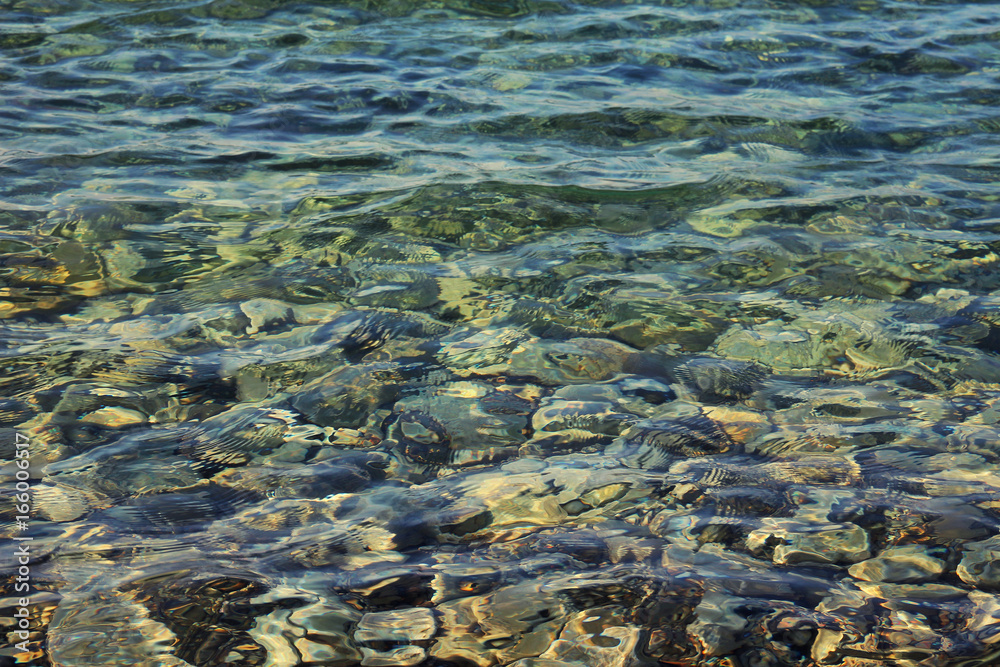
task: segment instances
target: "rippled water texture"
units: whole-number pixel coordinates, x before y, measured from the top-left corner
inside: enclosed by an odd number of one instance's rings
[[[1000,5],[864,0],[629,2],[551,0],[98,2],[71,0],[0,0],[0,424],[4,666],[657,667],[986,667],[1000,663],[1000,65]],[[15,456],[30,461],[30,519],[19,528]],[[14,615],[28,595],[28,638]],[[29,544],[28,593],[17,555]]]

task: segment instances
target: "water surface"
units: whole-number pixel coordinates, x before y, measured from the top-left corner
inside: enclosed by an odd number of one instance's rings
[[[61,666],[295,666],[573,667],[690,666],[982,667],[996,662],[1000,605],[1000,362],[999,5],[939,2],[563,2],[558,0],[97,2],[0,2],[0,447],[4,454],[5,607],[17,606],[15,537],[31,537],[29,653],[6,644],[0,663]],[[26,528],[17,526],[15,459],[23,438],[30,442],[31,517]]]

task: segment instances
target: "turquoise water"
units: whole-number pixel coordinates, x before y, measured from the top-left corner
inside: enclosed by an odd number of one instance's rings
[[[27,630],[10,611],[0,665],[571,667],[690,666],[986,667],[1000,659],[1000,203],[1000,5],[935,2],[603,2],[449,0],[444,2],[90,2],[0,1],[0,450],[3,454],[4,608],[27,609]]]

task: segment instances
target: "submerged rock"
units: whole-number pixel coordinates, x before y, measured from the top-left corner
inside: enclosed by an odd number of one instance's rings
[[[856,579],[875,582],[908,583],[932,581],[944,572],[946,565],[944,561],[929,555],[924,547],[915,546],[894,547],[883,550],[877,557],[857,563],[849,568],[849,574]]]
[[[987,540],[967,544],[962,559],[956,568],[956,572],[962,581],[971,585],[989,590],[995,590],[1000,589],[1000,538],[994,537]]]
[[[292,405],[312,421],[322,426],[357,428],[363,425],[370,414],[378,407],[396,397],[405,379],[398,364],[379,363],[344,367],[334,371],[302,387],[291,400]]]
[[[805,562],[828,563],[855,563],[870,558],[870,545],[867,533],[857,525],[851,524],[821,526],[813,526],[792,521],[768,519],[765,523],[766,527],[754,531],[747,537],[747,546],[751,551],[758,552],[763,551],[769,544],[773,544],[773,561],[777,564],[785,565]]]
[[[414,608],[365,614],[358,623],[354,636],[357,642],[382,642],[405,643],[426,640],[434,636],[437,629],[437,622],[432,611],[425,608]]]

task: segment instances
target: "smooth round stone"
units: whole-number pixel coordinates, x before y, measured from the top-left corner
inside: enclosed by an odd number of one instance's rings
[[[870,322],[850,313],[817,313],[791,322],[773,321],[747,328],[738,325],[730,328],[716,340],[714,351],[718,356],[734,360],[760,362],[778,370],[837,367],[849,359],[855,368],[884,368],[898,366],[906,361],[905,348],[897,345]]]
[[[358,650],[348,639],[350,626],[357,618],[355,609],[334,603],[317,601],[283,616],[278,609],[263,621],[259,618],[256,629],[259,634],[255,637],[259,642],[265,635],[270,643],[265,645],[277,663],[290,658],[307,663],[340,664],[356,661],[360,656]]]
[[[90,510],[92,501],[81,491],[68,486],[36,485],[33,490],[34,504],[42,517],[50,521],[57,522],[75,521]]]
[[[706,655],[721,656],[730,654],[744,642],[743,638],[747,622],[738,612],[739,607],[746,604],[746,599],[729,596],[716,592],[707,592],[695,610],[698,620],[688,627],[688,633],[695,637]]]
[[[95,424],[109,428],[121,428],[146,423],[146,416],[137,411],[119,407],[104,407],[81,417],[81,421]]]
[[[552,432],[573,428],[578,428],[596,433],[618,435],[633,421],[638,420],[634,416],[616,411],[612,404],[603,402],[554,400],[541,407],[532,417],[532,428],[536,431]]]
[[[967,630],[983,638],[985,644],[995,644],[1000,641],[1000,633],[997,628],[1000,624],[1000,596],[993,595],[982,591],[973,590],[968,592],[968,599],[973,604],[973,609],[969,616]]]
[[[511,474],[528,473],[537,472],[545,469],[546,465],[544,462],[536,459],[518,459],[504,464],[501,469],[504,473]]]
[[[775,547],[773,555],[773,563],[783,565],[805,562],[832,563],[854,563],[870,558],[869,541],[867,533],[857,525],[846,524],[819,528],[806,524],[788,528],[770,529],[759,529],[748,536],[747,545],[753,550],[755,544],[763,545],[771,535],[786,542]]]
[[[925,470],[932,470],[946,471],[965,470],[975,472],[981,472],[985,470],[988,464],[983,456],[966,452],[955,453],[949,452],[931,456],[925,459]]]
[[[520,344],[511,351],[508,372],[517,375],[524,375],[534,378],[542,384],[554,385],[583,384],[612,379],[615,375],[629,371],[631,366],[639,362],[639,354],[633,349],[615,341],[593,338],[573,338],[563,341],[554,341],[538,339]]]
[[[569,618],[559,635],[539,657],[555,660],[566,661],[566,664],[608,667],[626,667],[634,661],[634,650],[639,641],[641,630],[623,619],[623,609],[612,606],[607,606],[580,611]]]
[[[874,582],[913,583],[936,579],[945,569],[944,561],[926,554],[926,548],[918,546],[890,547],[874,558],[854,564],[848,571],[851,576],[857,579]]]
[[[248,334],[256,334],[263,328],[271,325],[284,323],[294,319],[292,307],[284,302],[272,299],[258,298],[241,303],[240,308],[243,313],[251,322],[246,330]]]
[[[891,584],[857,583],[858,588],[867,596],[880,597],[889,600],[918,601],[931,601],[936,602],[959,599],[966,596],[968,591],[952,586],[940,584]]]
[[[343,366],[302,387],[291,399],[292,405],[312,421],[322,426],[358,428],[375,408],[394,397],[402,380],[395,365],[383,363]]]
[[[629,491],[629,485],[620,483],[603,486],[592,489],[581,496],[580,500],[584,503],[592,507],[599,507],[622,497]]]
[[[400,399],[392,409],[397,413],[403,413],[397,423],[399,427],[390,430],[389,436],[398,440],[419,438],[426,427],[419,426],[409,411],[430,417],[444,429],[453,450],[486,450],[492,447],[519,445],[526,439],[523,432],[528,423],[527,415],[534,409],[533,402],[522,395],[531,395],[531,389],[521,391],[513,387],[495,388],[485,383],[461,381],[425,388],[410,396]]]
[[[705,416],[718,423],[730,438],[736,443],[743,444],[753,441],[771,432],[773,428],[765,415],[759,412],[738,406],[710,406],[705,408]]]
[[[993,589],[1000,589],[1000,537],[994,537],[987,540],[965,545],[966,552],[956,570],[959,577],[963,582],[980,588]]]
[[[365,647],[361,648],[364,657],[360,664],[364,667],[412,667],[426,661],[426,650],[420,647],[411,645],[395,648],[389,651],[378,651]]]
[[[399,642],[421,641],[429,639],[435,635],[437,624],[432,610],[416,607],[415,608],[365,614],[360,621],[354,636],[355,640],[362,642],[384,641]]]

